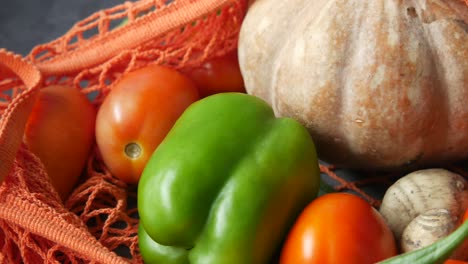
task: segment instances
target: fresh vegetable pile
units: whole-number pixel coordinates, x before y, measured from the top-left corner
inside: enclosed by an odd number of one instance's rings
[[[134,262],[174,264],[275,263],[468,263],[468,182],[465,174],[442,168],[443,162],[468,159],[468,121],[466,68],[468,61],[466,29],[468,6],[460,1],[451,3],[428,3],[425,8],[395,1],[381,2],[335,1],[336,13],[355,5],[370,14],[379,10],[394,15],[395,24],[375,18],[366,21],[362,31],[343,29],[337,25],[338,13],[328,20],[305,11],[332,12],[326,1],[310,3],[299,0],[286,3],[267,0],[252,2],[240,29],[240,36],[229,51],[208,57],[200,51],[189,48],[188,54],[201,61],[198,65],[176,68],[163,57],[138,63],[136,57],[128,60],[133,69],[117,72],[109,85],[100,77],[93,85],[106,87],[106,92],[93,99],[78,90],[87,71],[72,84],[42,84],[26,123],[20,152],[31,153],[30,160],[40,160],[40,173],[51,181],[50,196],[74,209],[68,213],[65,209],[58,214],[74,224],[75,216],[88,213],[88,202],[74,200],[76,195],[98,196],[84,188],[94,181],[111,194],[112,185],[120,185],[120,190],[136,192],[135,226],[114,222],[113,232],[130,229],[136,242]],[[373,204],[357,193],[327,187],[320,173],[321,158],[359,169],[384,169],[398,173],[398,178],[386,189],[379,205]],[[196,42],[196,35],[187,28],[200,25],[193,23],[179,30],[182,41],[172,35],[160,43]],[[99,208],[93,218],[84,219],[80,229],[90,228],[117,216],[111,214],[101,218]],[[428,109],[434,106],[436,95],[444,95],[444,106],[440,113],[429,115]],[[0,190],[0,198],[15,181],[14,175],[8,175]],[[101,203],[99,207],[127,206],[127,195],[112,204]],[[16,162],[12,167],[21,172],[33,167],[27,162]],[[364,23],[358,15],[342,13],[341,18]],[[358,45],[373,34],[379,45]],[[22,250],[0,240],[1,247],[16,252]],[[80,260],[61,258],[60,253],[53,253],[53,258],[72,263]],[[22,262],[22,252],[6,261]],[[6,241],[10,231],[0,231],[0,238]],[[13,75],[6,68],[0,67],[0,74]],[[424,42],[438,30],[440,37]],[[427,143],[442,139],[437,148]],[[448,73],[448,67],[456,63],[461,65]],[[212,19],[227,15],[218,10]],[[283,21],[281,25],[269,26],[272,21]],[[0,221],[1,230],[12,230]],[[119,26],[124,29],[133,23],[129,21]],[[302,10],[298,16],[290,20],[286,18]],[[31,196],[44,197],[43,193],[32,192]],[[98,234],[104,241],[109,233]],[[285,43],[273,44],[273,38]],[[176,56],[179,62],[187,57]],[[20,183],[27,186],[38,183]]]

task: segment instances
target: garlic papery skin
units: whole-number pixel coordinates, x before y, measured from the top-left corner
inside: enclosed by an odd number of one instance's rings
[[[448,235],[456,228],[458,220],[457,216],[452,215],[450,211],[446,209],[432,209],[419,215],[411,221],[403,231],[400,245],[402,252],[407,252],[419,249],[430,245],[442,238]]]
[[[434,168],[414,171],[401,178],[388,188],[384,196],[379,210],[382,215],[393,232],[397,241],[401,240],[403,231],[414,218],[432,209],[445,209],[449,211],[451,215],[461,217],[461,215],[468,206],[468,182],[460,175],[444,169]]]

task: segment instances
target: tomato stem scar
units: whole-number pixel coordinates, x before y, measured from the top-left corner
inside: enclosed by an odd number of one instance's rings
[[[141,156],[142,150],[139,144],[133,142],[128,144],[125,147],[125,152],[126,156],[132,159],[136,159]]]

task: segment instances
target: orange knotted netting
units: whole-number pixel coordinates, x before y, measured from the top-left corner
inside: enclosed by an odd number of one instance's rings
[[[97,107],[122,74],[151,63],[162,64],[177,69],[185,69],[199,65],[207,59],[225,54],[236,48],[240,25],[247,9],[247,1],[241,0],[144,0],[136,2],[127,2],[109,9],[100,11],[77,23],[63,36],[49,43],[36,46],[25,59],[0,49],[0,113],[2,117],[0,125],[0,179],[5,179],[0,189],[0,263],[141,263],[137,245],[136,228],[139,220],[136,209],[136,186],[129,186],[112,176],[101,163],[95,152],[90,157],[83,181],[63,204],[50,183],[40,160],[31,153],[21,141],[25,124],[38,90],[42,87],[53,84],[68,84],[80,89],[91,98]]]
[[[0,263],[142,263],[138,248],[137,228],[138,216],[136,208],[136,187],[127,185],[110,174],[100,160],[96,150],[90,156],[82,181],[64,204],[51,185],[40,160],[30,152],[22,142],[24,127],[39,89],[52,84],[66,84],[82,90],[98,107],[115,83],[125,73],[151,63],[160,64],[177,69],[186,69],[198,66],[207,59],[224,55],[237,47],[239,29],[248,5],[247,0],[143,0],[136,2],[127,2],[109,9],[99,11],[77,23],[63,36],[49,43],[36,46],[25,59],[0,49],[0,180],[5,179],[0,189]],[[390,184],[398,175],[379,175],[361,180],[348,181],[339,176],[339,169],[322,164],[321,171],[337,182],[334,189],[356,191],[377,207],[379,200],[366,193],[363,187],[371,183]],[[460,171],[466,177],[466,171]],[[122,26],[124,19],[128,21]]]

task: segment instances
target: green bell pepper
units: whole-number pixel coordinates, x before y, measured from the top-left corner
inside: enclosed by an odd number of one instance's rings
[[[211,96],[194,103],[182,114],[166,137],[152,155],[144,170],[138,186],[138,207],[140,219],[139,234],[139,247],[145,263],[197,263],[212,264],[241,263],[268,263],[279,248],[293,222],[305,206],[317,196],[320,182],[320,175],[315,148],[310,135],[302,125],[290,118],[276,118],[270,106],[257,97],[239,93],[224,93]]]

